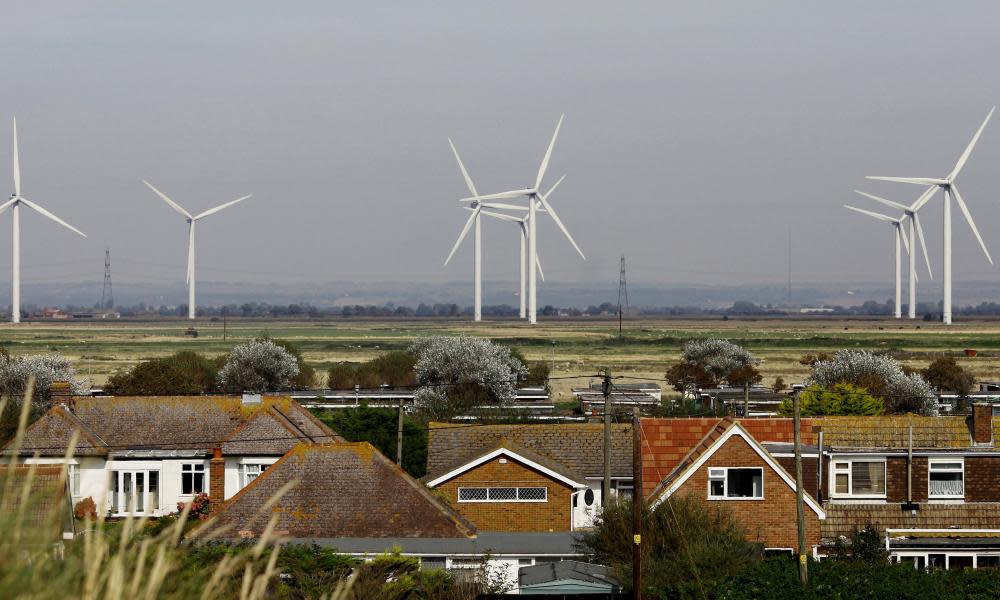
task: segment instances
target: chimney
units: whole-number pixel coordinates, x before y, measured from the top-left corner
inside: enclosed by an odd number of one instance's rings
[[[223,458],[221,448],[214,448],[209,470],[209,492],[210,502],[209,513],[214,514],[223,507],[225,499],[225,459]]]
[[[974,444],[992,444],[993,440],[993,429],[992,425],[993,407],[990,403],[974,403],[972,407],[972,416],[971,421],[972,437]]]
[[[59,399],[73,396],[72,388],[69,381],[61,380],[51,382],[49,390],[50,396],[54,399]]]

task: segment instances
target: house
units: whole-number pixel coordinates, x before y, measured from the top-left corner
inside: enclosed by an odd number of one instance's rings
[[[655,507],[673,496],[688,496],[704,504],[707,510],[717,507],[732,511],[734,518],[743,525],[750,540],[759,542],[768,550],[791,550],[797,547],[797,530],[793,525],[796,520],[796,486],[794,477],[781,464],[748,430],[747,425],[754,420],[736,421],[727,418],[717,422],[677,463],[667,476],[659,482],[647,498],[651,506]],[[821,534],[821,522],[826,519],[826,512],[810,494],[805,493],[806,539],[809,547],[818,550]]]
[[[738,417],[770,417],[777,416],[780,405],[788,396],[774,391],[768,387],[760,385],[752,385],[745,388],[741,386],[722,386],[714,388],[700,388],[695,393],[695,398],[707,409],[716,410]]]
[[[428,486],[444,495],[455,508],[481,531],[570,531],[591,526],[601,502],[604,439],[603,425],[591,423],[550,424],[478,425],[465,426],[448,423],[431,423],[428,446],[428,475],[422,479]],[[612,492],[615,496],[632,493],[632,424],[613,424],[612,429],[611,464]]]
[[[20,526],[21,543],[61,545],[60,539],[71,539],[75,536],[73,509],[68,493],[68,481],[62,465],[0,465],[0,506],[5,512],[3,528]],[[19,515],[11,520],[10,515]]]
[[[616,594],[621,592],[621,584],[611,575],[611,569],[605,566],[571,560],[521,567],[518,574],[519,594],[569,595],[584,594]]]
[[[368,389],[357,386],[352,390],[337,390],[333,389],[296,391],[291,393],[292,398],[307,408],[325,408],[329,409],[356,408],[363,405],[374,408],[396,408],[402,404],[407,412],[412,411],[414,402],[414,390],[410,388],[402,389],[395,389],[389,386],[383,386],[373,389]],[[536,413],[550,413],[555,409],[544,386],[530,386],[516,389],[514,401],[503,407],[503,409]],[[499,407],[485,406],[480,409],[495,409]]]
[[[64,397],[28,428],[17,454],[24,463],[59,464],[65,462],[64,454],[75,433],[80,437],[68,466],[72,502],[89,497],[111,517],[134,515],[158,516],[176,511],[178,502],[190,502],[198,493],[208,493],[215,506],[236,494],[300,442],[317,443],[339,439],[329,428],[288,397],[249,396],[135,397]],[[8,447],[4,454],[15,453]]]
[[[423,569],[447,569],[462,575],[485,569],[516,587],[518,567],[582,557],[570,533],[483,533],[439,497],[367,443],[338,442],[297,445],[259,477],[235,495],[203,527],[191,533],[193,538],[223,535],[235,541],[259,537],[274,518],[274,533],[291,543],[315,544],[335,548],[338,552],[365,559],[388,551],[419,558]]]
[[[659,384],[648,382],[642,383],[615,383],[609,393],[609,400],[613,407],[622,408],[632,407],[649,408],[660,406],[662,399],[662,391]],[[603,415],[605,400],[601,383],[593,383],[585,388],[572,388],[572,395],[580,402],[582,413],[590,415]]]

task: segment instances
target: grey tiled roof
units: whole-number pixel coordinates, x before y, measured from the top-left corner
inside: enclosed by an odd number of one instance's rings
[[[428,457],[428,478],[433,479],[500,446],[505,442],[527,449],[562,465],[568,470],[586,477],[598,477],[603,475],[603,425],[598,423],[479,425],[462,426],[451,423],[432,423],[429,432]],[[616,477],[632,477],[632,424],[612,424],[612,475]]]

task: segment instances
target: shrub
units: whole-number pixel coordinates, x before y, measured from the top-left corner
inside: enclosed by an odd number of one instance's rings
[[[836,384],[845,383],[864,388],[872,395],[882,399],[887,412],[916,412],[927,415],[936,415],[937,407],[930,385],[917,375],[905,375],[898,362],[887,356],[866,351],[840,350],[829,360],[821,360],[814,363],[807,384],[820,386],[831,390]]]
[[[299,371],[297,375],[291,379],[290,384],[293,389],[300,390],[310,389],[316,385],[316,374],[315,369],[307,364],[299,348],[290,342],[283,340],[272,340],[275,345],[285,350],[295,358]]]
[[[266,339],[256,339],[236,346],[232,349],[218,375],[219,384],[225,391],[237,393],[246,391],[261,392],[287,390],[299,373],[299,368],[295,357],[285,349]]]
[[[178,512],[183,512],[184,508],[189,504],[191,505],[188,518],[202,520],[206,520],[209,516],[211,501],[207,493],[202,492],[195,496],[190,503],[178,502],[177,507]]]
[[[416,358],[412,353],[401,351],[391,351],[369,361],[360,363],[350,362],[335,363],[328,372],[328,387],[335,389],[348,389],[356,386],[369,389],[384,385],[391,387],[399,387],[412,386],[416,384],[416,376],[414,369]]]
[[[91,496],[81,500],[74,505],[74,517],[78,520],[95,520],[97,517],[97,511],[96,504]]]
[[[871,395],[866,389],[848,384],[839,383],[834,385],[832,389],[828,389],[817,386],[811,386],[800,393],[800,413],[804,416],[822,416],[845,415],[866,416],[884,414],[884,404],[882,400]],[[793,400],[789,398],[784,400],[779,407],[779,413],[783,415],[790,415],[794,413]]]
[[[756,366],[759,362],[752,354],[740,346],[727,340],[709,338],[690,340],[684,344],[681,354],[681,362],[667,370],[666,378],[677,391],[689,391],[698,387],[712,387],[724,381],[732,385],[754,384],[761,381],[761,376]]]
[[[217,369],[213,361],[193,351],[180,351],[170,356],[141,362],[128,371],[111,375],[105,388],[110,393],[120,395],[200,395],[214,390],[217,373]]]
[[[964,397],[970,393],[975,382],[974,376],[959,365],[953,356],[942,356],[935,359],[924,369],[920,373],[927,382],[939,391],[952,391]]]

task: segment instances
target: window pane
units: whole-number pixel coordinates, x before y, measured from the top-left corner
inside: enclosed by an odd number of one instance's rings
[[[159,471],[150,471],[148,474],[148,488],[149,500],[148,504],[150,510],[157,510],[159,506],[158,485]]]
[[[948,569],[951,570],[972,569],[973,565],[973,556],[961,555],[949,555],[948,560]]]
[[[142,513],[145,509],[145,485],[144,480],[145,472],[139,472],[135,474],[135,483],[136,511]]]
[[[845,473],[839,473],[835,475],[835,493],[840,494],[849,494],[849,475]]]
[[[182,494],[187,495],[192,494],[192,479],[193,475],[190,473],[182,473]]]
[[[755,468],[730,468],[727,472],[727,497],[734,498],[758,498],[762,497],[762,470]]]
[[[930,464],[931,471],[946,470],[962,470],[962,462],[935,462]]]
[[[489,500],[505,501],[516,500],[517,498],[517,488],[489,488]]]
[[[459,488],[459,501],[483,501],[487,499],[487,488]]]
[[[722,480],[714,479],[710,481],[710,497],[724,497],[724,481]]]
[[[964,489],[963,474],[960,472],[931,472],[929,479],[929,496],[960,496],[964,495]]]
[[[193,482],[193,493],[200,493],[205,490],[204,483],[204,472],[196,472],[192,474]]]
[[[880,495],[885,493],[885,462],[859,462],[852,462],[852,471],[853,484],[852,494],[859,495]]]
[[[79,465],[69,465],[71,481],[71,494],[78,497],[81,493],[80,478],[81,474]]]
[[[546,500],[547,496],[547,488],[541,487],[532,487],[528,488],[518,488],[518,500],[533,500],[535,501]]]
[[[994,555],[977,555],[977,568],[996,568],[1000,567],[1000,556]]]

